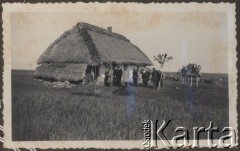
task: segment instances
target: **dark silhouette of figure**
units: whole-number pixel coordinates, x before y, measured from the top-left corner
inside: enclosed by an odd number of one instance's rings
[[[117,66],[116,75],[116,84],[117,86],[121,86],[122,72],[122,68],[121,70],[120,66]]]
[[[117,84],[117,67],[115,67],[113,71],[113,76],[112,80],[114,80],[112,82],[115,87]]]
[[[110,65],[109,67],[106,67],[105,74],[104,82],[105,86],[111,86],[112,80],[112,75],[113,77],[112,72]]]
[[[159,88],[157,87],[158,85],[158,83],[160,79],[159,76],[160,78],[159,74],[160,73],[156,71],[155,68],[153,68],[152,75],[151,79],[153,83],[153,88],[155,89]]]
[[[91,66],[87,66],[86,72],[85,73],[86,83],[91,83],[93,80],[94,79],[92,71],[93,67]]]
[[[144,70],[143,69],[142,75],[143,85],[144,87],[148,87],[148,83],[150,79],[150,75],[148,71]]]
[[[138,70],[134,69],[133,70],[133,84],[134,86],[138,86]]]

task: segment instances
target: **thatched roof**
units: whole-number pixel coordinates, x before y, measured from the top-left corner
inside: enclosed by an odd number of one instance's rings
[[[138,47],[134,45],[125,37],[121,35],[96,26],[85,23],[79,23],[71,29],[62,34],[59,38],[54,41],[40,57],[37,62],[38,64],[47,63],[75,63],[77,64],[82,63],[86,63],[92,65],[96,65],[106,63],[133,64],[136,65],[152,65],[152,63],[149,59]]]

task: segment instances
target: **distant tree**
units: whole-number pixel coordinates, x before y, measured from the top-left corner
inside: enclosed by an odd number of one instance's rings
[[[158,55],[154,56],[152,57],[154,57],[154,61],[157,61],[161,66],[161,68],[162,69],[165,63],[168,62],[168,61],[173,59],[173,57],[172,56],[168,56],[167,53],[162,53],[164,54],[159,53]],[[163,75],[163,71],[161,70],[161,73],[162,72],[158,86],[158,91],[159,89],[161,80],[162,80]]]
[[[165,54],[159,54],[155,56],[152,57],[154,57],[154,61],[158,61],[158,62],[161,66],[162,69],[164,65],[167,61],[174,59],[173,58],[172,56],[168,56],[165,52]]]
[[[198,75],[200,78],[200,72],[202,68],[201,65],[197,64],[193,64],[193,69]]]

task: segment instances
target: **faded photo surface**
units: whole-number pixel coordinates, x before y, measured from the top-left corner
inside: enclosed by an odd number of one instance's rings
[[[165,139],[169,140],[182,133],[174,132],[177,127],[187,128],[189,141],[195,138],[193,127],[203,127],[207,129],[212,124],[220,130],[212,135],[212,139],[217,140],[222,136],[228,134],[221,132],[224,127],[235,127],[236,107],[236,97],[230,94],[236,94],[236,68],[234,67],[236,59],[234,55],[236,50],[235,31],[234,4],[202,4],[198,3],[186,4],[115,4],[111,3],[103,4],[84,4],[80,3],[76,5],[39,5],[32,9],[30,5],[4,5],[5,15],[5,32],[5,60],[5,82],[9,81],[10,85],[6,84],[8,90],[5,94],[7,101],[5,110],[5,118],[10,129],[6,135],[9,144],[23,147],[23,142],[32,142],[27,146],[37,146],[43,143],[46,148],[52,145],[46,142],[56,141],[66,145],[63,141],[102,141],[96,146],[105,147],[104,142],[112,141],[121,142],[125,141],[127,147],[132,141],[140,145],[135,147],[140,148],[145,135],[142,122],[148,120],[153,121],[155,128],[160,127],[163,121],[170,121],[164,131]],[[208,133],[199,133],[199,141],[208,140]],[[85,146],[81,144],[69,145],[69,147]]]

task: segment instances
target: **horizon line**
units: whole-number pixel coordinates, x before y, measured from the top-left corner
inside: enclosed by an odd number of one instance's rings
[[[226,72],[199,72],[202,73],[209,73],[222,74],[229,74]],[[11,69],[12,72],[12,70],[25,71],[34,71],[35,69],[32,70],[28,69]],[[168,72],[177,73],[177,71],[164,71],[165,73]]]

